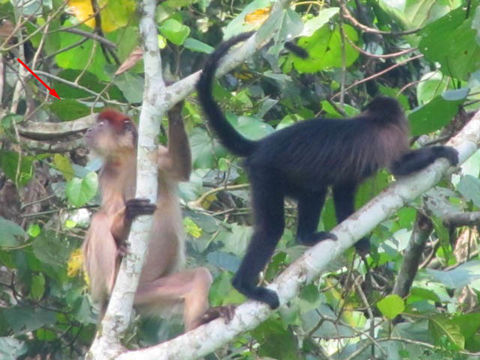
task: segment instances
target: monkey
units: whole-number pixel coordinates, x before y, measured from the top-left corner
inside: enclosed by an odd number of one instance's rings
[[[284,229],[284,198],[289,197],[298,202],[297,241],[309,247],[325,239],[337,239],[333,233],[316,231],[328,188],[332,188],[337,222],[341,222],[354,212],[354,201],[357,185],[383,168],[389,168],[395,176],[406,175],[424,168],[439,158],[445,158],[453,165],[458,164],[458,154],[455,149],[445,146],[435,146],[409,151],[407,121],[401,106],[394,98],[378,97],[371,101],[360,115],[347,119],[337,119],[317,118],[303,121],[277,131],[259,140],[250,140],[244,137],[229,123],[212,94],[212,86],[215,73],[222,58],[232,46],[250,37],[251,33],[244,33],[225,41],[208,57],[196,86],[199,102],[209,124],[228,151],[244,159],[243,164],[250,182],[254,222],[254,231],[245,255],[232,281],[235,288],[249,298],[266,303],[274,310],[280,305],[276,292],[261,286],[257,286],[258,276],[271,257]],[[369,239],[361,239],[359,247],[368,247]]]
[[[86,131],[85,139],[88,146],[105,160],[99,175],[99,185],[102,197],[100,209],[93,216],[82,247],[85,261],[85,268],[90,280],[90,291],[93,302],[103,306],[100,317],[104,314],[106,302],[114,285],[121,258],[127,251],[125,242],[133,219],[141,215],[153,214],[153,223],[150,233],[150,240],[145,262],[133,304],[143,313],[166,316],[177,311],[178,305],[183,305],[183,319],[185,330],[188,331],[218,317],[223,317],[227,323],[234,314],[232,306],[209,308],[208,293],[213,277],[207,268],[182,269],[185,260],[184,237],[182,226],[182,216],[176,189],[179,182],[188,180],[191,172],[191,154],[181,115],[182,104],[178,104],[168,112],[168,147],[159,145],[157,159],[159,171],[157,200],[155,205],[145,199],[135,199],[137,130],[131,119],[126,115],[114,110],[104,110],[98,115],[96,124]]]

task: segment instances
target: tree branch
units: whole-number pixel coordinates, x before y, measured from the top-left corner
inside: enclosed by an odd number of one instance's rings
[[[143,41],[145,77],[145,86],[138,130],[137,165],[136,198],[146,198],[155,204],[157,197],[157,185],[158,168],[156,164],[156,139],[160,129],[159,120],[166,109],[165,102],[165,86],[162,74],[162,66],[160,52],[158,46],[158,36],[155,21],[156,0],[143,0],[141,7],[142,15],[140,23],[140,31]],[[122,352],[123,348],[120,341],[130,322],[135,295],[148,244],[150,230],[152,226],[152,216],[139,216],[133,221],[128,239],[129,251],[122,260],[106,312],[95,339],[87,355],[88,359],[110,359]]]
[[[399,295],[400,297],[404,297],[408,294],[419,267],[420,262],[426,242],[433,230],[433,225],[430,219],[420,212],[417,212],[416,220],[408,246],[405,251],[402,265],[394,286],[393,293]]]

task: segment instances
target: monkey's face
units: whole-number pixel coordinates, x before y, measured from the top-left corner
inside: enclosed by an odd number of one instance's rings
[[[85,137],[86,142],[88,147],[96,153],[103,157],[118,156],[135,151],[137,139],[137,134],[135,126],[128,117],[120,113],[124,117],[120,118],[119,117],[113,118],[108,112],[107,116],[103,113],[101,113],[96,124],[87,130]]]

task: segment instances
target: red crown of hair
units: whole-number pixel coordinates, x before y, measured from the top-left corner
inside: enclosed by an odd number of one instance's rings
[[[119,129],[122,128],[125,121],[126,120],[130,121],[130,118],[126,115],[118,111],[111,109],[106,109],[99,113],[98,117],[98,121],[104,120],[108,121],[111,125]]]

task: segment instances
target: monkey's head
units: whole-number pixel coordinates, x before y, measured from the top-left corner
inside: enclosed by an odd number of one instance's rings
[[[388,123],[395,122],[406,122],[404,111],[397,100],[390,97],[380,96],[375,98],[365,107],[364,112],[367,115],[372,117],[376,120],[382,122]]]
[[[87,130],[85,137],[86,143],[90,148],[101,156],[106,156],[119,155],[135,151],[138,137],[135,125],[127,115],[112,109],[102,111],[98,116],[96,124]]]

